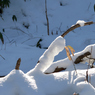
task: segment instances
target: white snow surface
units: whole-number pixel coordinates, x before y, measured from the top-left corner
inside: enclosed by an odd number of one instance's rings
[[[0,40],[0,76],[6,75],[5,76],[5,77],[0,78],[0,95],[73,95],[73,93],[77,93],[80,95],[95,95],[95,68],[91,68],[88,70],[88,74],[89,82],[86,81],[86,73],[88,66],[89,62],[92,63],[92,59],[95,59],[95,24],[88,26],[78,28],[72,31],[63,38],[60,35],[63,33],[75,23],[80,24],[80,26],[84,26],[84,22],[91,21],[95,22],[95,15],[94,8],[95,0],[81,0],[83,1],[77,0],[47,0],[47,10],[49,22],[49,28],[50,34],[48,37],[47,32],[47,23],[45,13],[45,0],[10,0],[10,7],[8,8],[4,8],[2,16],[3,20],[0,16],[0,31],[3,35],[4,39],[4,43],[3,46]],[[75,64],[76,70],[75,72],[74,68],[73,63],[77,57],[89,51],[91,54],[91,56],[87,56],[93,58],[89,60],[89,59],[85,57],[83,62],[78,63],[80,64]],[[73,61],[70,61],[67,57],[66,52],[63,48],[68,45],[72,46],[75,50],[75,56],[71,56]],[[18,58],[21,58],[21,61],[20,70],[16,70],[14,69]],[[56,67],[62,68],[63,67],[67,69],[65,70],[60,72],[52,73],[54,71]],[[37,43],[41,38],[43,40],[39,43],[41,44],[41,49],[38,47],[36,47]],[[17,22],[12,20],[12,15],[16,15],[17,19]],[[5,32],[1,31],[5,28]],[[44,74],[46,73],[50,73],[52,74]],[[28,26],[28,28],[25,27]],[[77,75],[76,73],[77,70]]]

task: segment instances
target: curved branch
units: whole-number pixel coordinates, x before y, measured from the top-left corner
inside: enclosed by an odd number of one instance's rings
[[[78,24],[76,24],[72,26],[66,31],[61,35],[63,37],[69,33],[71,31],[79,27],[81,27],[81,25],[77,23]],[[84,26],[94,24],[94,22],[92,21],[88,22],[86,22],[85,21]]]

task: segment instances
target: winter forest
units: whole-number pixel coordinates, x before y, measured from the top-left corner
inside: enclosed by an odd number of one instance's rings
[[[95,0],[0,0],[0,95],[95,95]]]

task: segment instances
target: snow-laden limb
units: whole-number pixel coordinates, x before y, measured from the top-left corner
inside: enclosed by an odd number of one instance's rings
[[[82,55],[87,52],[90,52],[91,54],[91,58],[95,59],[95,44],[87,46],[84,50],[74,54],[74,56],[71,55],[73,61],[72,61],[71,61],[67,58],[57,61],[52,64],[51,65],[45,72],[46,73],[50,73],[54,72],[55,68],[58,68],[56,67],[60,68],[64,67],[62,68],[67,68],[73,65],[73,63],[71,62],[74,62],[78,56]],[[85,58],[87,57],[83,58],[83,61],[80,63],[83,63],[88,62],[89,64],[89,58]],[[91,49],[92,47],[92,51]]]
[[[55,56],[59,54],[59,52],[60,52],[64,49],[65,45],[65,39],[62,37],[60,36],[58,37],[52,42],[48,48],[39,59],[38,63],[35,67],[34,70],[40,71],[43,72],[52,64]],[[30,72],[31,72],[31,71],[30,70]]]
[[[79,20],[75,23],[78,24],[82,27],[85,25],[85,21],[81,20]]]

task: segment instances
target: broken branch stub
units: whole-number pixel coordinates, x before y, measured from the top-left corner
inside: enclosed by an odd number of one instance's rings
[[[76,24],[72,26],[66,31],[61,35],[63,37],[69,33],[71,31],[79,27],[81,27],[81,25],[77,23],[78,24]],[[94,24],[94,22],[92,21],[88,22],[86,22],[85,21],[84,26]]]
[[[21,61],[21,59],[20,57],[17,61],[15,68],[17,70],[19,70],[20,65]]]

